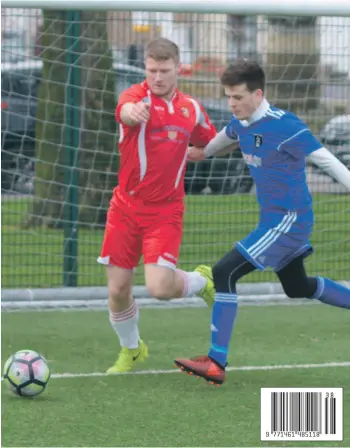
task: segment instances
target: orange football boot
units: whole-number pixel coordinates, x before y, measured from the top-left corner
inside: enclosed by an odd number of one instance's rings
[[[224,382],[225,378],[225,369],[213,360],[207,356],[200,356],[194,358],[188,359],[180,358],[175,360],[175,366],[179,368],[190,375],[195,375],[195,376],[203,378],[211,384],[220,386]]]

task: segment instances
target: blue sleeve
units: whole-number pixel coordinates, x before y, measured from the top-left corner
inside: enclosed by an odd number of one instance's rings
[[[239,139],[238,135],[235,129],[235,124],[236,120],[232,118],[231,122],[226,125],[226,135],[233,140],[238,141]]]
[[[284,138],[278,146],[278,150],[286,152],[294,158],[305,158],[313,152],[323,147],[323,146],[314,136],[309,129],[302,121],[290,124],[284,123],[284,129],[282,133]]]

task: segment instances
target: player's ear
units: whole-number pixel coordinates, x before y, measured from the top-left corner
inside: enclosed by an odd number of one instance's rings
[[[262,89],[257,89],[256,92],[256,94],[258,98],[262,98],[264,95],[264,93]]]

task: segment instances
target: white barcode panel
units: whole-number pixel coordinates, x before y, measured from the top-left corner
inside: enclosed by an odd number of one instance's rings
[[[305,440],[324,441],[343,441],[343,388],[261,388],[261,441],[269,441],[273,440],[284,441],[301,441]]]

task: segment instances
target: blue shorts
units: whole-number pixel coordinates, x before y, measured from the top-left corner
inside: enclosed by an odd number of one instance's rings
[[[292,226],[284,226],[282,220],[281,224],[274,227],[259,226],[245,238],[236,244],[237,250],[250,262],[260,270],[264,270],[269,267],[278,272],[291,262],[292,260],[301,255],[307,257],[313,253],[313,249],[309,240],[309,234],[296,231]]]

